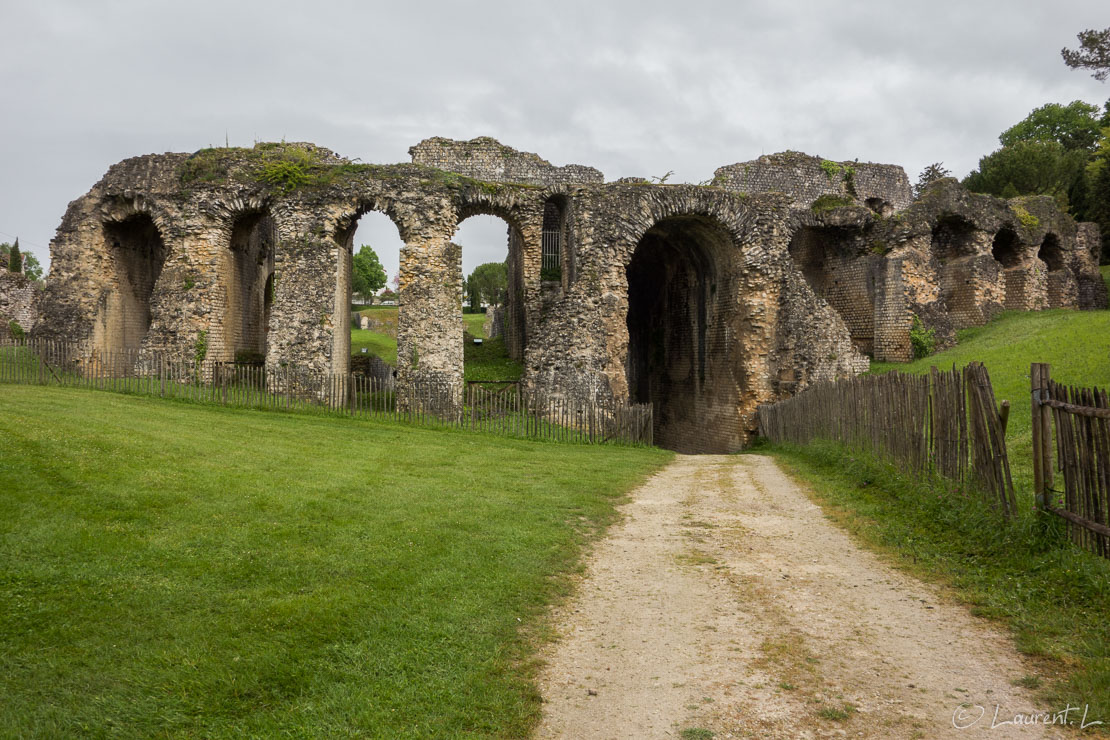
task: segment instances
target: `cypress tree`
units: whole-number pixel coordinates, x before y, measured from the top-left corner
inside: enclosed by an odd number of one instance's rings
[[[23,263],[22,257],[19,250],[19,245],[18,238],[16,238],[15,242],[12,246],[9,253],[9,260],[8,267],[9,271],[17,273],[22,273]]]

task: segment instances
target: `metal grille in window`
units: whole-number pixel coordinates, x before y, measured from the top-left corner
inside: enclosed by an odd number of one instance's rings
[[[546,231],[542,231],[542,263],[541,267],[543,279],[558,279],[561,274],[561,233],[557,231]]]

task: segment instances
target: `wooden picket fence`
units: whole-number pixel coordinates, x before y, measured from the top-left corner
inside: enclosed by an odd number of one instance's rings
[[[1110,558],[1110,405],[1106,389],[1066,386],[1052,380],[1050,364],[1036,363],[1031,368],[1034,480],[1037,506],[1066,520],[1070,538],[1078,545],[1098,555]],[[1054,488],[1054,470],[1061,474],[1064,486],[1062,492]],[[1053,448],[1057,465],[1053,466]]]
[[[607,443],[652,445],[652,405],[582,400],[526,390],[518,382],[468,383],[464,386],[434,378],[417,378],[404,383],[356,374],[326,374],[295,367],[266,367],[216,362],[199,362],[185,355],[144,351],[92,352],[75,343],[46,341],[0,344],[0,383],[50,385],[87,388],[258,409],[339,414],[360,418],[390,419],[431,426],[472,429],[500,435],[578,443]]]
[[[816,384],[784,402],[759,406],[759,433],[774,442],[805,444],[818,439],[832,440],[889,461],[904,471],[919,474],[932,471],[963,486],[975,488],[1007,518],[1015,516],[1017,509],[1005,443],[1005,431],[1009,406],[1006,402],[998,409],[987,371],[980,363],[972,363],[960,370],[941,371],[934,367],[928,376],[893,372],[872,376],[861,376]]]

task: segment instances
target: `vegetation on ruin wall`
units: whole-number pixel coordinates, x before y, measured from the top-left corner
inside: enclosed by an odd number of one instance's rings
[[[407,164],[381,165],[332,160],[321,150],[294,143],[261,142],[250,148],[234,147],[202,149],[190,156],[181,166],[179,177],[183,186],[240,184],[266,187],[282,193],[311,188],[325,188],[355,176],[368,175],[376,179],[395,179],[418,176],[422,185],[439,185],[458,190],[471,189],[488,194],[496,194],[506,186],[484,182],[458,174],[420,165]],[[531,187],[523,184],[512,187]]]
[[[0,649],[0,726],[28,736],[198,737],[345,736],[404,737],[525,737],[541,707],[533,682],[534,660],[548,605],[565,592],[582,547],[612,518],[618,497],[671,457],[659,450],[531,443],[459,431],[427,430],[397,425],[208,407],[71,389],[11,386],[0,398]]]
[[[1012,630],[1019,651],[1048,659],[1032,663],[1034,674],[1005,676],[1012,683],[1034,689],[1040,710],[1089,705],[1088,720],[1098,720],[1110,725],[1110,626],[1105,617],[1110,611],[1110,562],[1069,545],[1059,518],[1034,517],[1028,511],[1015,522],[1002,522],[977,496],[963,497],[949,493],[938,480],[912,480],[888,465],[829,442],[804,447],[778,446],[769,449],[789,471],[808,482],[814,498],[831,518],[893,563],[919,577],[951,587],[946,592],[972,608],[973,613],[999,620]],[[977,703],[988,704],[989,697],[968,697]]]

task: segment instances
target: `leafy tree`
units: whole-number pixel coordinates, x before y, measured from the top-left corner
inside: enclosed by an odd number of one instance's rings
[[[507,294],[507,267],[505,262],[499,263],[487,263],[477,266],[467,279],[465,283],[470,304],[472,309],[478,309],[483,301],[491,305],[504,304]]]
[[[1093,70],[1092,75],[1096,80],[1105,81],[1110,73],[1110,28],[1100,31],[1091,29],[1080,32],[1077,36],[1080,43],[1079,49],[1072,50],[1065,47],[1061,51],[1064,62],[1067,66],[1073,69],[1083,68]]]
[[[1102,263],[1110,262],[1110,125],[1103,129],[1098,146],[1086,168],[1086,178],[1089,207],[1087,217],[1099,225],[1102,236]]]
[[[938,162],[928,165],[921,173],[917,182],[913,187],[913,198],[918,198],[928,185],[937,180],[951,176],[951,172],[943,166],[943,162]]]
[[[20,251],[18,253],[23,263],[23,271],[26,276],[37,282],[41,282],[44,274],[44,269],[33,253]],[[13,245],[5,242],[0,244],[0,264],[7,266],[10,270],[11,262],[11,253]],[[18,249],[18,239],[14,246]]]
[[[1020,140],[980,159],[979,168],[971,172],[962,182],[969,190],[1004,197],[1014,197],[1018,195],[1048,195],[1053,197],[1063,210],[1068,208],[1069,196],[1082,176],[1089,153],[1085,150],[1068,150],[1057,141]]]
[[[11,247],[9,251],[9,255],[8,268],[10,272],[19,273],[23,273],[23,263],[19,248],[18,237],[15,242]]]
[[[352,291],[365,297],[371,296],[386,285],[387,276],[374,250],[369,245],[362,245],[352,260]]]
[[[1066,106],[1051,103],[1035,109],[1022,121],[1003,132],[998,138],[1004,146],[1010,146],[1020,141],[1056,141],[1068,150],[1093,150],[1099,138],[1101,125],[1098,107],[1076,99]]]

